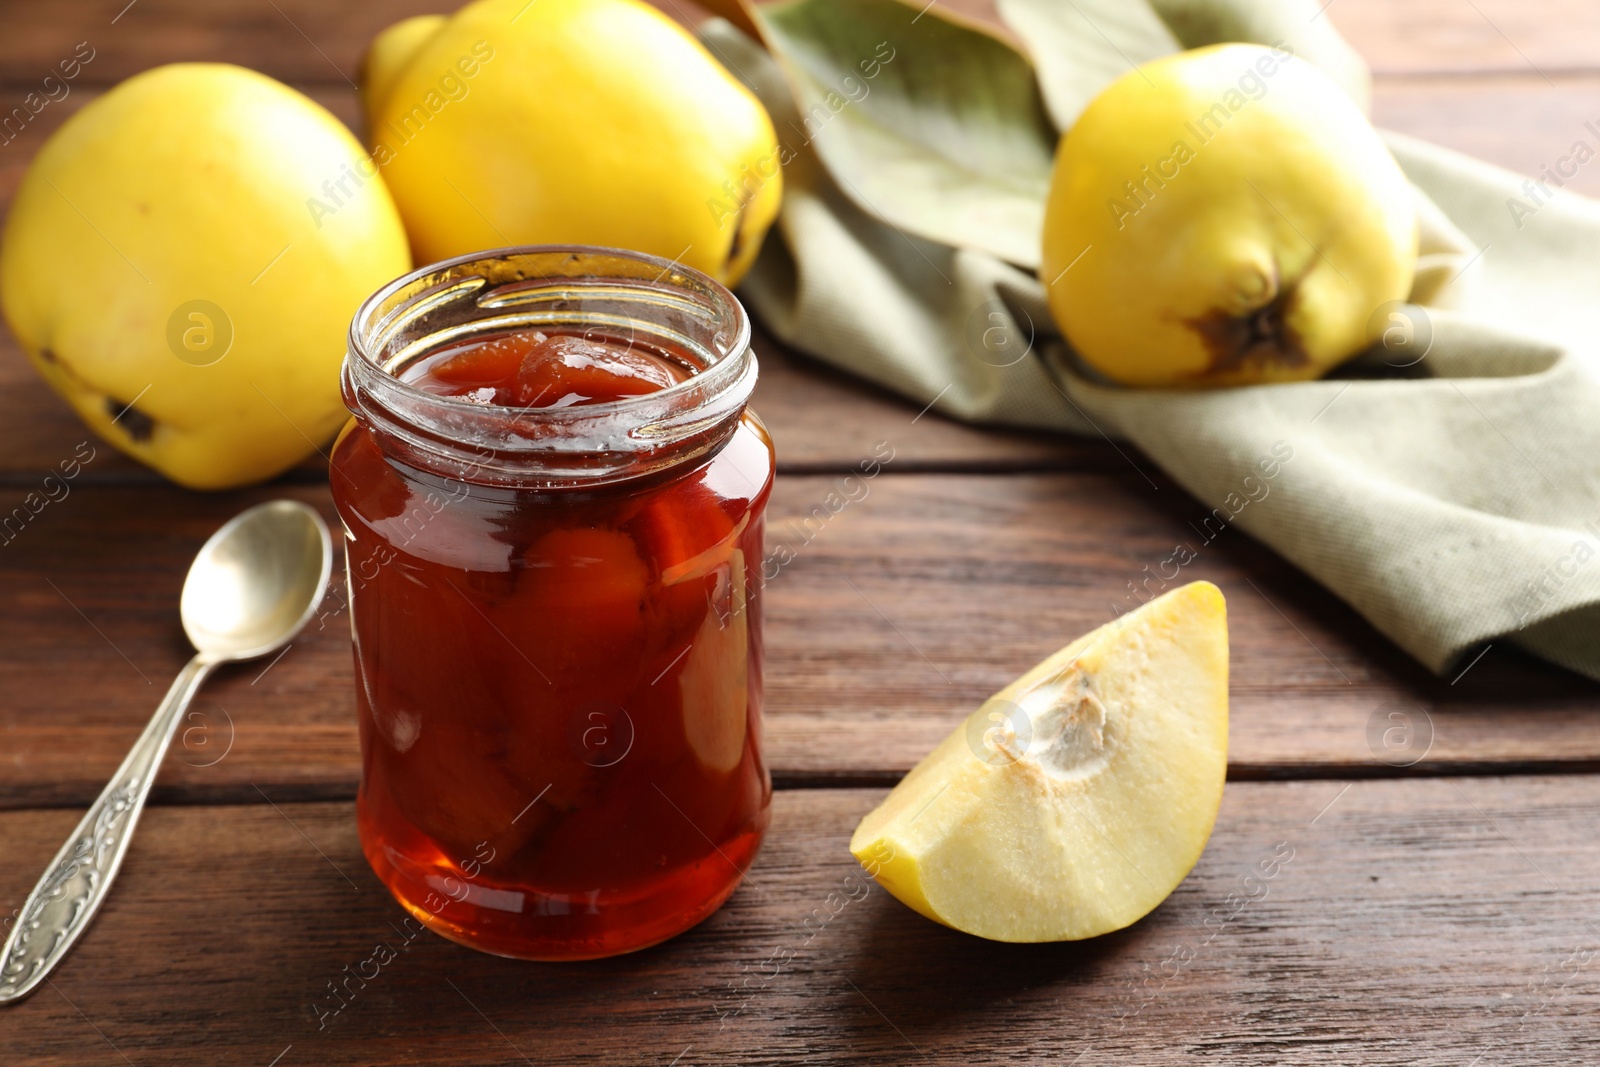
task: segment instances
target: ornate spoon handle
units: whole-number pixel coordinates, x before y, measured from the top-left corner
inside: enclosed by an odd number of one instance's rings
[[[19,912],[0,956],[0,1005],[22,999],[41,983],[84,931],[105,898],[121,864],[155,776],[186,707],[215,662],[196,655],[178,675],[139,740],[53,860]]]

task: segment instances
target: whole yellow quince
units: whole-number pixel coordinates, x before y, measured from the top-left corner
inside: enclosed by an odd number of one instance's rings
[[[730,285],[744,276],[782,199],[775,129],[760,102],[681,27],[638,0],[477,0],[449,17],[425,16],[398,23],[375,39],[362,73],[369,145],[399,206],[419,262],[514,244],[586,244],[628,248],[679,261]]]
[[[45,379],[110,443],[189,488],[228,488],[273,477],[328,440],[348,416],[340,399],[339,372],[350,318],[366,295],[410,267],[405,235],[397,211],[357,140],[325,109],[286,86],[253,71],[222,64],[177,64],[151,70],[124,82],[77,113],[42,147],[22,180],[0,246],[0,302],[11,328]],[[361,187],[335,214],[318,218],[307,202],[328,182],[353,182]]]
[[[1384,320],[1378,309],[1409,295],[1419,240],[1414,205],[1405,176],[1368,121],[1329,78],[1285,49],[1229,43],[1164,57],[1124,74],[1092,102],[1059,145],[1046,209],[1041,272],[1056,320],[1082,359],[1115,381],[1138,386],[1193,387],[1315,378],[1375,342]]]

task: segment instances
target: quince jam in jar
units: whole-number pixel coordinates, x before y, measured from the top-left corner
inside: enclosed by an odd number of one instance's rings
[[[371,867],[412,916],[444,936],[495,954],[549,960],[594,958],[644,948],[703,920],[731,894],[753,859],[768,821],[770,782],[760,749],[761,667],[760,565],[764,514],[775,468],[770,438],[746,404],[757,373],[744,311],[726,289],[698,273],[648,256],[591,248],[521,248],[464,257],[419,270],[376,293],[355,316],[344,373],[345,399],[355,415],[332,451],[331,486],[345,529],[363,769],[358,805],[359,836]]]

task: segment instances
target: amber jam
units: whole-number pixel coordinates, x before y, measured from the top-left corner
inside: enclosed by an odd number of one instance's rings
[[[597,249],[517,249],[446,262],[404,278],[376,294],[355,318],[345,373],[345,396],[356,416],[334,446],[330,476],[346,539],[363,768],[357,811],[362,845],[372,868],[415,918],[445,936],[493,953],[542,960],[594,958],[641,948],[679,933],[712,913],[733,891],[755,854],[767,823],[771,788],[760,750],[761,666],[760,563],[764,513],[774,470],[770,437],[745,405],[756,374],[743,312],[731,295],[708,278],[649,257]]]

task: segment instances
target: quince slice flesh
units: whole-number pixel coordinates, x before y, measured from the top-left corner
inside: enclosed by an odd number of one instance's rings
[[[749,677],[746,580],[743,551],[733,549],[725,577],[718,579],[726,594],[715,597],[696,634],[679,679],[685,735],[697,760],[705,767],[723,775],[737,768],[743,756],[748,722]]]
[[[850,850],[891,894],[930,919],[978,936],[1008,942],[1077,940],[1127,927],[1154,909],[1189,873],[1206,845],[1220,804],[1226,771],[1228,647],[1224,598],[1213,584],[1198,581],[1171,591],[1073,642],[992,697],[924,759],[855,830]]]

